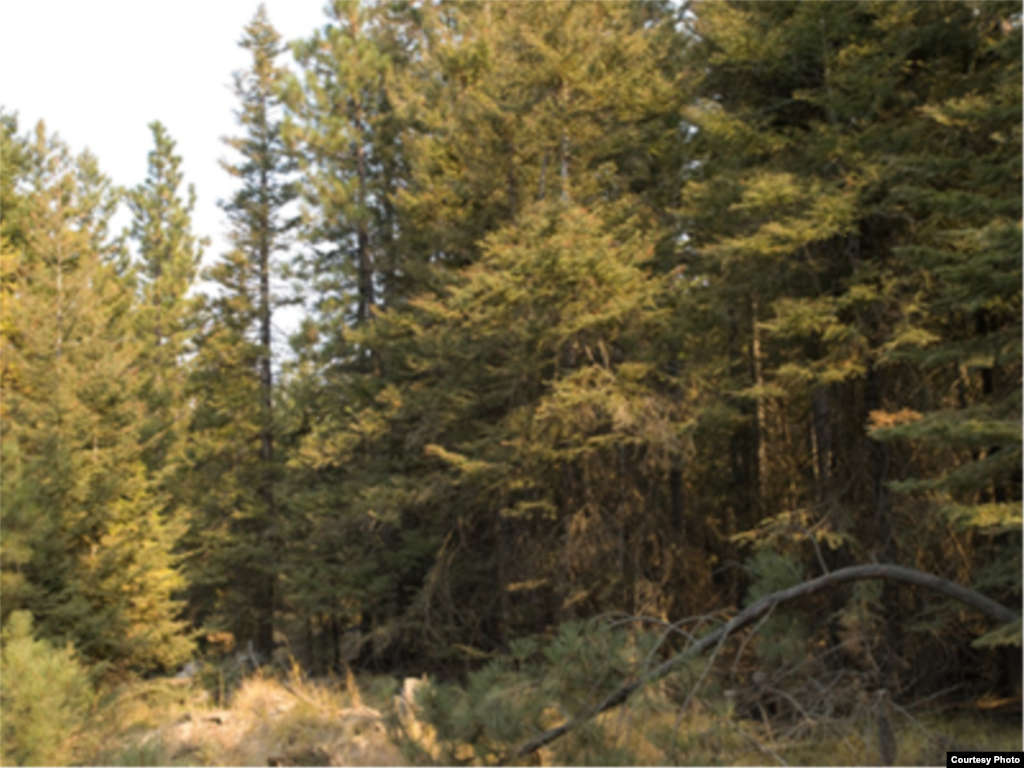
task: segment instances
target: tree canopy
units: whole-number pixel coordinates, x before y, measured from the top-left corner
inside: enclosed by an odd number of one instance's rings
[[[19,642],[73,643],[79,659],[140,673],[171,668],[224,631],[265,661],[282,641],[308,670],[370,669],[464,676],[490,659],[599,615],[649,616],[664,622],[735,609],[848,567],[915,568],[1021,610],[1021,11],[1017,2],[700,2],[333,2],[326,6],[323,27],[286,46],[262,7],[242,33],[250,65],[234,77],[238,132],[222,165],[238,185],[224,208],[232,248],[208,259],[191,219],[195,198],[166,127],[154,121],[147,177],[131,190],[115,190],[88,153],[76,158],[43,124],[23,135],[14,114],[3,112],[0,221],[2,312],[3,622],[16,615]],[[772,611],[748,652],[758,665],[836,664],[850,636],[866,637],[850,664],[894,694],[1001,684],[999,648],[1019,655],[1020,624],[998,628],[905,580],[844,588]],[[286,341],[274,320],[285,305],[302,307]],[[121,202],[133,221],[119,238],[107,228]]]

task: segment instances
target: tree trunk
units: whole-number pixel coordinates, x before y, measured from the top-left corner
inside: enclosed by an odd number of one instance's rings
[[[258,622],[256,643],[260,652],[270,659],[274,648],[273,638],[276,579],[274,530],[276,519],[273,464],[274,460],[273,431],[272,321],[270,261],[271,254],[269,209],[267,203],[269,196],[269,179],[265,168],[260,177],[262,204],[260,214],[259,253],[259,280],[260,284],[259,315],[261,351],[259,361],[261,422],[260,443],[262,485],[261,492],[264,503],[264,518],[259,535],[261,548],[265,549],[268,572],[261,574],[256,606]]]
[[[767,511],[768,493],[767,410],[767,404],[763,392],[764,383],[760,331],[758,324],[759,305],[756,297],[751,297],[751,354],[754,382],[759,392],[756,398],[757,446],[757,473],[758,507],[762,515]]]
[[[868,438],[873,508],[873,531],[875,532],[879,558],[886,563],[895,562],[897,555],[893,528],[891,495],[887,485],[891,450],[889,444]],[[885,647],[882,658],[882,666],[887,685],[894,687],[898,658],[902,653],[903,639],[900,623],[893,620],[901,613],[897,591],[892,585],[885,585],[882,590],[881,603],[887,620],[884,625]],[[873,363],[869,367],[865,381],[865,424],[871,412],[882,408],[881,383],[878,371]]]
[[[361,143],[357,141],[355,148],[359,193],[359,221],[357,226],[358,298],[357,318],[361,326],[370,319],[375,300],[374,296],[372,256],[370,250],[368,226],[365,220],[367,205],[366,197],[367,175],[365,165],[364,149]]]
[[[827,386],[819,386],[813,391],[811,399],[812,421],[812,436],[814,452],[814,463],[816,487],[816,495],[819,506],[824,510],[830,500],[831,492],[832,433],[830,400]]]

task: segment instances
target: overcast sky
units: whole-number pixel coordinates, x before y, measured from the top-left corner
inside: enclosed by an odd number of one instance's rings
[[[194,182],[198,198],[193,220],[196,234],[213,238],[212,253],[226,251],[224,218],[215,201],[229,197],[234,183],[216,162],[230,153],[219,138],[239,132],[232,113],[237,104],[230,89],[232,72],[249,66],[248,53],[236,44],[260,4],[253,0],[0,0],[0,102],[6,111],[17,112],[22,134],[44,118],[48,132],[57,132],[76,154],[87,146],[97,157],[101,168],[117,185],[132,186],[144,180],[152,138],[147,124],[160,119],[176,142],[186,182]],[[270,20],[286,41],[309,35],[326,21],[323,0],[264,0]]]

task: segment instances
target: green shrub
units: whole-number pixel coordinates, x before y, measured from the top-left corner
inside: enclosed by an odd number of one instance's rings
[[[93,692],[88,672],[80,665],[71,647],[60,649],[45,641],[32,638],[32,615],[25,611],[17,611],[11,614],[1,635],[3,644],[0,653],[0,759],[4,764],[33,765],[59,765],[71,762],[74,738],[84,724]]]

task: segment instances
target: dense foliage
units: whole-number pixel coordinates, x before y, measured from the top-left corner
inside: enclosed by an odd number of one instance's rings
[[[199,275],[201,250],[173,141],[157,122],[147,179],[132,191],[114,191],[88,154],[76,159],[41,125],[29,136],[3,114],[2,217],[3,615],[21,646],[52,657],[51,646],[29,646],[28,611],[38,637],[125,673],[169,669],[225,630],[267,659],[280,641],[310,670],[362,667],[460,675],[511,649],[512,660],[486,674],[511,676],[520,642],[602,614],[650,615],[666,622],[732,608],[807,577],[861,562],[905,564],[960,582],[1018,610],[1021,598],[1021,6],[1003,2],[408,3],[334,0],[323,27],[286,50],[262,8],[243,34],[253,65],[236,76],[240,137],[227,139],[239,192],[224,203],[234,247]],[[894,693],[1006,680],[1006,645],[1019,662],[1020,628],[993,634],[981,618],[906,585],[844,589],[775,614],[749,650],[769,665],[848,664]],[[305,314],[286,351],[271,332],[275,308],[304,299]],[[129,232],[112,239],[106,223],[121,198],[134,216]],[[469,730],[482,717],[471,689],[459,709]]]

